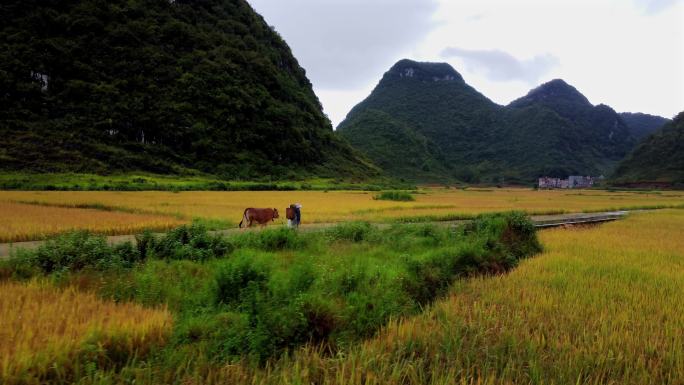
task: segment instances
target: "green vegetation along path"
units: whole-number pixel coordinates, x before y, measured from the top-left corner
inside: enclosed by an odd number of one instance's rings
[[[610,212],[584,213],[576,213],[549,215],[539,215],[531,216],[532,221],[536,227],[541,228],[565,225],[593,223],[616,220],[626,215],[629,211],[612,211]],[[45,243],[44,239],[38,241],[34,241],[7,243],[0,243],[0,259],[9,257],[13,251],[20,249],[34,249]],[[116,244],[135,241],[135,235],[131,234],[129,235],[108,236],[107,239],[110,244]],[[315,223],[301,225],[302,230],[309,231],[329,227],[337,223]],[[234,228],[214,231],[210,233],[226,235],[240,231],[247,231],[243,229]],[[469,221],[467,220],[457,220],[455,221],[443,221],[434,223],[446,226],[455,226]],[[383,227],[391,226],[385,223],[377,223],[376,226]],[[262,227],[254,227],[255,231]]]

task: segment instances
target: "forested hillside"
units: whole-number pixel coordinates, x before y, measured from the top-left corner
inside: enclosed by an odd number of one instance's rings
[[[601,169],[601,161],[619,161],[628,152],[632,149],[636,142],[628,127],[615,111],[607,105],[600,104],[596,106],[592,105],[585,96],[561,79],[555,79],[532,90],[525,96],[514,101],[509,104],[509,108],[522,109],[532,106],[536,106],[549,109],[571,125],[569,137],[563,138],[571,143],[567,143],[567,152],[581,152],[589,165]],[[545,134],[541,130],[540,135]]]
[[[337,129],[340,134],[392,175],[418,181],[447,180],[496,183],[529,183],[541,175],[566,176],[571,174],[594,175],[606,174],[632,149],[636,141],[616,112],[606,105],[594,106],[573,87],[559,79],[542,85],[506,107],[495,104],[466,83],[458,72],[446,63],[422,63],[402,59],[387,72],[369,97],[354,107]]]
[[[660,129],[643,140],[618,167],[615,174],[615,182],[619,183],[648,182],[661,182],[672,184],[684,185],[684,112],[680,112],[674,120],[668,123]]]
[[[630,129],[630,131],[635,138],[639,140],[654,132],[670,121],[671,120],[660,116],[658,116],[640,113],[620,113],[620,116]]]
[[[43,2],[11,0],[0,5],[3,22],[0,31],[0,169],[42,172],[69,171],[106,173],[116,171],[140,170],[161,173],[182,173],[195,170],[231,178],[248,178],[269,175],[365,176],[377,173],[377,169],[336,136],[304,72],[286,44],[251,7],[245,0],[164,1],[160,0],[111,1],[81,0]]]
[[[469,156],[481,158],[490,157],[482,147],[492,142],[486,136],[490,134],[482,130],[481,125],[490,126],[492,117],[496,117],[500,108],[464,82],[460,74],[448,65],[439,63],[417,63],[407,60],[402,60],[393,66],[383,77],[379,84],[368,98],[353,108],[337,129],[338,133],[367,155],[377,164],[392,175],[412,180],[427,181],[461,177],[468,179],[469,170],[460,167]]]

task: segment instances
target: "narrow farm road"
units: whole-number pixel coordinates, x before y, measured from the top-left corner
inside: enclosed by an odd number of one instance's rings
[[[531,216],[531,220],[537,228],[542,228],[566,225],[595,223],[616,220],[621,218],[628,214],[628,211],[611,211],[609,212],[585,213],[576,213],[549,215],[535,215]],[[28,242],[0,243],[0,259],[4,259],[9,258],[12,253],[19,249],[36,249],[46,241],[26,241]],[[117,244],[129,241],[135,242],[135,234],[128,235],[108,236],[107,240],[109,244]],[[321,229],[336,225],[338,223],[314,223],[300,225],[301,230],[310,231]],[[454,221],[424,222],[445,226],[458,226],[470,220],[457,220]],[[212,234],[228,235],[241,231],[246,231],[243,229],[233,228],[223,230],[211,231]],[[379,228],[388,227],[392,224],[384,223],[375,223]],[[247,231],[259,231],[261,227],[257,227]]]

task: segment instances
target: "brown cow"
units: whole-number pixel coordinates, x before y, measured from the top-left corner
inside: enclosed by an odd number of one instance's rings
[[[241,229],[244,221],[246,227],[251,227],[254,222],[256,222],[264,227],[269,220],[273,221],[274,219],[279,217],[278,210],[274,208],[247,208],[244,212],[242,221],[238,224]]]

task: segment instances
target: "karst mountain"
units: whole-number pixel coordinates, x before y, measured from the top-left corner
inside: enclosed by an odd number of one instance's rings
[[[403,59],[396,63],[383,77],[369,96],[353,108],[337,129],[339,134],[391,175],[413,181],[433,181],[454,180],[491,183],[528,183],[540,176],[595,175],[609,175],[617,164],[637,143],[638,134],[621,115],[605,104],[594,105],[574,87],[559,78],[543,84],[506,106],[498,105],[466,83],[461,75],[447,63],[426,63]],[[654,130],[653,122],[648,122],[638,130]]]

